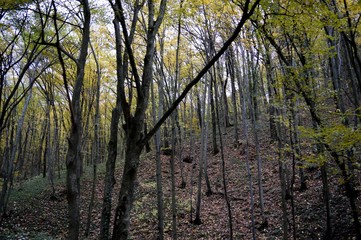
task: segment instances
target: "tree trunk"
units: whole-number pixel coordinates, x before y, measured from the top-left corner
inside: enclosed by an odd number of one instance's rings
[[[276,116],[275,97],[276,93],[275,86],[275,82],[272,69],[273,69],[271,56],[268,43],[264,43],[265,49],[265,57],[266,61],[265,66],[266,69],[267,87],[269,98],[269,117],[270,137],[272,142],[277,140],[277,135]]]
[[[68,234],[67,238],[71,240],[75,240],[79,238],[80,216],[80,180],[82,160],[81,155],[82,121],[81,92],[82,92],[86,60],[87,58],[88,46],[90,35],[90,10],[88,0],[82,0],[82,10],[84,19],[79,56],[76,61],[77,67],[76,79],[74,85],[71,100],[68,94],[69,106],[71,114],[71,128],[70,135],[68,139],[68,151],[66,157],[66,181],[68,206],[69,222]],[[66,76],[66,70],[65,65],[60,48],[60,43],[59,30],[57,26],[57,11],[54,0],[52,3],[54,10],[54,22],[57,38],[58,53],[62,68],[63,71],[64,83],[67,90],[68,84]]]
[[[8,121],[8,122],[7,126],[11,124],[6,131],[6,144],[4,150],[1,168],[1,171],[3,180],[2,189],[0,197],[0,213],[2,217],[4,217],[8,214],[6,213],[7,207],[7,198],[9,190],[11,179],[11,175],[10,175],[12,167],[12,163],[10,161],[13,142],[14,131],[15,125],[10,123],[13,121]]]
[[[29,126],[26,132],[24,141],[24,145],[22,148],[21,155],[19,155],[18,159],[17,170],[19,173],[18,178],[17,176],[17,181],[21,181],[23,176],[24,176],[24,172],[23,167],[24,167],[25,159],[27,159],[30,150],[28,149],[29,137],[32,133],[33,131],[31,126]]]
[[[155,49],[155,38],[164,17],[166,5],[166,1],[162,0],[159,7],[159,12],[156,21],[154,19],[155,7],[153,1],[148,0],[148,23],[146,47],[146,51],[144,59],[142,78],[139,76],[136,64],[127,30],[122,4],[120,1],[113,5],[117,19],[121,22],[125,44],[133,74],[137,92],[137,104],[133,117],[130,110],[130,106],[125,97],[124,92],[121,93],[122,97],[122,103],[126,124],[125,128],[126,136],[126,146],[124,170],[118,200],[118,204],[115,211],[115,215],[113,233],[113,240],[121,239],[126,240],[129,234],[130,214],[134,200],[135,182],[139,163],[140,155],[145,144],[150,138],[143,137],[143,129],[145,117],[145,113],[148,105],[149,91],[153,77],[153,61]]]
[[[252,61],[251,68],[252,73],[251,75],[253,84],[249,84],[255,89],[249,89],[250,97],[249,109],[251,120],[251,128],[253,133],[255,146],[256,146],[257,173],[257,177],[259,194],[259,201],[261,209],[262,222],[261,226],[264,227],[268,226],[266,215],[265,217],[264,208],[264,195],[263,191],[262,168],[262,160],[260,154],[260,145],[259,141],[258,132],[259,131],[257,121],[258,123],[257,115],[256,113],[258,104],[257,103],[257,96],[256,98],[257,90],[256,92],[257,85],[257,81],[258,77],[256,72],[256,67],[253,62],[250,58],[250,61]],[[253,55],[252,58],[253,60]]]
[[[217,123],[214,97],[213,91],[215,82],[212,80],[214,80],[211,74],[210,87],[210,105],[212,129],[212,141],[213,155],[216,155],[219,151],[217,144]]]
[[[283,148],[283,142],[282,135],[279,136],[278,144],[279,158],[278,162],[279,168],[279,175],[281,186],[281,198],[282,218],[283,239],[286,240],[288,239],[288,224],[287,209],[286,196],[287,190],[286,181],[286,177],[285,173],[286,169],[284,161]],[[278,129],[279,135],[281,131],[280,126],[279,126],[279,131]],[[278,124],[276,125],[280,125],[281,124]]]
[[[251,219],[252,239],[255,240],[256,238],[255,222],[254,215],[254,199],[253,184],[253,180],[251,171],[250,167],[249,152],[250,147],[249,146],[248,123],[247,112],[247,101],[248,97],[246,92],[242,91],[241,85],[241,81],[242,80],[238,79],[238,85],[240,93],[241,98],[240,98],[242,109],[243,131],[243,136],[246,142],[245,150],[246,158],[246,168],[248,180],[250,194],[251,210]],[[243,67],[244,81],[243,85],[247,86],[249,80],[248,79],[248,70],[246,73],[246,67],[243,63],[242,69]],[[242,51],[242,58],[245,59],[244,53]]]
[[[199,128],[201,129],[203,128],[202,117],[202,106],[199,94],[198,92],[196,93],[197,97],[196,95],[197,99],[197,115],[199,124]]]
[[[91,198],[89,203],[85,236],[88,236],[90,231],[90,227],[94,205],[95,194],[96,182],[97,170],[97,166],[99,162],[100,154],[99,150],[100,146],[99,132],[100,120],[100,94],[101,74],[101,70],[97,56],[91,42],[89,42],[90,48],[96,64],[96,68],[97,78],[96,84],[95,105],[94,128],[94,137],[92,147],[91,163],[93,167],[93,174],[92,185]]]
[[[55,168],[56,164],[60,165],[59,160],[60,143],[59,141],[60,137],[59,130],[59,122],[57,112],[54,103],[52,105],[53,116],[54,120],[54,124],[53,143],[53,148],[52,146],[53,152],[53,161],[50,165],[49,163],[48,174],[49,179],[52,189],[52,195],[54,198],[55,194],[55,182],[54,184],[55,176]]]
[[[156,155],[156,172],[157,194],[157,202],[158,234],[157,240],[164,240],[164,206],[163,201],[162,178],[162,174],[161,151],[161,141],[160,130],[158,130],[155,135],[154,139],[155,143]],[[157,116],[155,99],[153,87],[152,83],[151,90],[152,107],[153,121],[155,125],[157,118],[161,117],[162,113],[161,111],[163,108],[163,103],[161,95],[163,94],[163,82],[161,79],[158,88],[159,97],[158,110],[158,116]]]
[[[115,31],[116,41],[117,81],[117,90],[116,104],[112,112],[110,127],[110,134],[108,146],[108,153],[106,165],[106,172],[104,182],[104,186],[103,201],[101,221],[100,234],[100,239],[109,240],[109,233],[111,213],[113,188],[116,182],[114,177],[116,160],[118,153],[118,129],[121,115],[124,109],[122,109],[122,102],[125,94],[124,89],[125,79],[129,68],[128,61],[129,57],[127,53],[122,51],[122,43],[121,30],[119,24],[119,19],[115,18],[113,22]],[[134,36],[136,24],[138,18],[138,14],[144,3],[142,4],[137,0],[132,22],[132,25],[129,37],[129,41],[132,42]]]
[[[106,240],[109,239],[109,229],[111,213],[112,197],[113,187],[115,184],[114,171],[115,173],[115,164],[117,156],[117,152],[118,140],[117,140],[119,120],[121,112],[120,107],[115,107],[112,112],[111,122],[110,129],[111,129],[110,133],[110,137],[108,145],[108,154],[106,164],[106,172],[104,182],[104,186],[103,199],[101,219],[100,228],[100,239]]]
[[[43,178],[45,178],[48,171],[49,165],[52,165],[52,161],[53,161],[52,157],[51,142],[51,131],[50,114],[50,110],[51,106],[50,105],[50,100],[48,96],[46,100],[47,102],[45,117],[45,123],[46,127],[43,129],[45,136],[45,145],[43,159]]]
[[[327,166],[327,165],[325,162],[323,166],[321,166],[321,172],[323,188],[323,198],[325,203],[326,211],[326,228],[325,239],[331,238],[332,230],[331,218],[330,203],[330,193],[328,185]]]
[[[257,176],[259,195],[259,200],[261,209],[262,223],[263,226],[267,226],[267,219],[264,212],[264,198],[263,189],[262,170],[262,160],[260,154],[260,145],[259,141],[258,132],[257,122],[254,111],[252,109],[250,112],[251,116],[252,126],[252,130],[254,137],[254,141],[256,148],[257,169]],[[250,106],[250,108],[254,108],[252,107]]]
[[[175,240],[177,239],[177,217],[176,200],[176,196],[175,177],[176,179],[175,172],[175,157],[176,139],[176,135],[175,116],[176,112],[174,112],[171,117],[172,123],[171,122],[172,130],[172,153],[170,161],[170,165],[171,183],[171,200],[172,220],[172,239]]]
[[[295,165],[299,168],[300,186],[300,190],[303,191],[307,189],[306,178],[305,180],[304,172],[304,168],[301,157],[301,150],[300,145],[298,127],[299,123],[298,108],[297,110],[298,102],[300,100],[296,99],[296,105],[291,98],[290,108],[291,114],[290,124],[291,122],[291,128],[290,132],[291,136],[290,135],[291,140],[291,144],[293,144],[292,149],[295,160]]]
[[[236,78],[240,77],[236,74],[235,69],[236,68],[235,61],[235,57],[233,52],[233,48],[231,48],[228,53],[227,58],[227,65],[228,73],[230,77],[232,93],[233,116],[234,134],[234,145],[236,148],[239,144],[238,121],[238,117],[237,98],[235,85],[236,79]]]
[[[227,95],[227,82],[229,81],[224,81],[224,82],[220,79],[221,84],[222,88],[222,92],[221,97],[223,105],[223,107],[224,123],[226,128],[231,126],[231,124],[229,118],[229,109]]]
[[[219,136],[221,157],[222,161],[222,177],[223,191],[223,195],[224,193],[227,208],[228,218],[229,235],[230,235],[229,239],[233,240],[233,226],[232,213],[230,201],[228,196],[227,185],[226,174],[226,170],[224,152],[223,140],[222,135],[220,122],[220,118],[218,101],[216,101],[216,108],[217,124]],[[219,94],[218,93],[217,89],[215,89],[216,97],[217,99]]]
[[[190,111],[190,124],[189,128],[190,128],[189,132],[190,150],[191,153],[190,156],[189,155],[191,161],[194,160],[195,160],[194,153],[194,132],[193,127],[194,129],[193,121],[194,113],[193,102],[193,98],[191,98],[190,103],[191,104]],[[194,170],[196,166],[196,165],[195,161],[194,164],[192,161],[192,165],[190,175],[190,199],[189,197],[190,203],[190,217],[189,222],[192,223],[193,221],[193,196],[194,174]]]
[[[289,231],[288,224],[287,202],[286,201],[288,193],[287,184],[287,166],[285,162],[284,149],[284,141],[285,143],[284,134],[285,136],[284,131],[281,124],[285,121],[283,117],[283,111],[278,109],[276,109],[276,117],[280,119],[276,124],[277,130],[278,162],[278,167],[281,191],[281,201],[282,217],[282,221],[283,239],[286,240],[288,239],[288,235]]]
[[[214,97],[214,93],[213,91],[216,87],[216,82],[215,80],[217,75],[216,71],[216,67],[215,69],[214,65],[209,73],[210,80],[209,81],[209,97],[211,118],[212,130],[212,139],[213,155],[216,155],[219,151],[217,144],[217,129],[216,114]],[[208,19],[206,19],[206,26],[208,37],[207,35],[208,40],[204,42],[204,44],[206,51],[206,60],[209,61],[215,50],[213,46],[213,40],[211,39],[211,35],[208,24]],[[227,118],[228,120],[228,116],[227,114]]]
[[[37,154],[37,158],[36,173],[34,174],[38,175],[43,174],[43,178],[45,178],[44,174],[46,174],[43,172],[46,172],[46,160],[44,155],[43,154],[43,148],[46,137],[47,120],[45,119],[42,124],[40,135],[41,135],[40,144]],[[44,169],[43,170],[43,171],[40,170]],[[44,130],[46,131],[43,131]]]
[[[202,102],[202,114],[201,119],[202,123],[201,136],[201,149],[200,147],[201,154],[199,162],[199,171],[197,185],[197,198],[196,207],[195,218],[193,222],[194,224],[198,225],[202,224],[201,217],[200,217],[202,193],[202,180],[204,172],[204,166],[205,158],[207,158],[207,146],[208,124],[208,120],[206,123],[205,119],[206,105],[205,105],[207,93],[207,85],[206,83],[204,90],[204,98]],[[209,107],[206,108],[209,109]]]
[[[180,10],[178,18],[177,35],[176,55],[176,59],[174,87],[174,97],[171,102],[175,101],[178,96],[179,89],[178,84],[180,87],[180,75],[181,67],[179,59],[180,46],[181,38],[181,31],[182,15],[183,1],[185,0],[180,0],[179,7]],[[179,120],[179,114],[177,109],[176,108],[174,115],[174,123],[177,127],[178,133],[178,138],[175,139],[177,140],[178,139],[179,144],[178,148],[179,148],[178,154],[179,152],[179,160],[181,176],[181,183],[180,187],[184,189],[186,185],[186,181],[184,179],[183,169],[182,152],[182,133]],[[174,227],[173,232],[175,232],[176,224],[175,219],[173,223]],[[174,235],[173,239],[177,237],[175,236]],[[173,154],[175,154],[174,151]]]
[[[32,90],[30,90],[27,97],[24,105],[22,111],[21,115],[18,121],[15,136],[12,135],[15,127],[14,125],[12,128],[10,137],[12,142],[13,137],[15,137],[15,141],[11,144],[10,143],[11,148],[9,148],[9,154],[4,154],[3,162],[8,162],[1,169],[2,174],[4,174],[3,178],[4,180],[0,197],[0,213],[6,216],[6,211],[10,194],[11,187],[13,183],[14,173],[15,165],[14,167],[14,162],[16,158],[16,155],[18,151],[21,134],[23,127],[26,112],[32,96]]]
[[[207,149],[208,135],[209,121],[211,117],[212,113],[211,112],[211,106],[210,108],[205,106],[205,101],[204,104],[204,111],[207,111],[207,116],[204,115],[204,123],[206,128],[205,133],[201,132],[203,133],[201,134],[205,134],[204,140],[205,142],[203,152],[204,150],[204,172],[207,189],[206,194],[206,196],[209,196],[213,194],[212,189],[211,191],[211,186],[208,174],[208,162]],[[212,97],[213,99],[213,96],[211,96],[210,88],[212,84],[209,84],[209,101]],[[217,149],[215,150],[219,151],[217,146]],[[206,98],[207,97],[205,97],[204,102]],[[215,119],[214,119],[215,121],[217,120]],[[213,136],[216,137],[216,135]],[[206,90],[205,93],[206,95]]]
[[[118,204],[115,211],[115,217],[113,231],[113,240],[127,240],[129,235],[130,213],[134,200],[135,184],[136,176],[138,168],[140,155],[142,150],[142,146],[139,146],[138,140],[139,142],[140,134],[139,129],[142,129],[143,124],[135,124],[132,126],[130,126],[130,131],[127,135],[127,145],[125,158],[125,162],[123,174],[120,191],[118,199]],[[134,123],[138,123],[135,120]]]

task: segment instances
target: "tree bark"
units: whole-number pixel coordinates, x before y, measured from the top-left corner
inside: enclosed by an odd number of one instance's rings
[[[90,227],[94,205],[95,193],[96,184],[97,166],[99,162],[100,158],[100,141],[99,137],[100,117],[100,95],[101,73],[101,68],[96,54],[92,44],[89,41],[90,48],[96,64],[96,69],[97,77],[95,95],[95,105],[94,128],[94,137],[92,145],[91,158],[91,163],[93,167],[93,174],[92,185],[91,198],[89,203],[85,235],[88,236],[90,231]]]
[[[217,119],[216,117],[219,136],[220,148],[222,163],[222,175],[223,193],[225,197],[226,206],[227,206],[228,219],[229,235],[229,239],[233,240],[233,228],[232,211],[230,202],[227,189],[226,170],[225,162],[224,149],[222,134],[220,122],[219,105],[217,100],[216,103],[216,113]],[[217,89],[215,89],[215,95],[217,99],[219,96]]]
[[[101,218],[100,229],[100,239],[106,240],[109,239],[109,233],[111,213],[112,197],[113,188],[115,184],[115,179],[114,175],[115,169],[115,164],[117,156],[118,138],[118,127],[122,109],[121,108],[121,100],[120,96],[121,92],[120,87],[124,80],[123,76],[125,75],[123,65],[121,58],[122,54],[121,40],[119,24],[116,19],[113,22],[115,30],[116,40],[117,62],[117,95],[116,104],[113,110],[112,109],[110,128],[110,135],[108,145],[108,154],[106,164],[106,172],[104,182],[104,186],[103,201]]]
[[[230,48],[227,57],[227,63],[228,75],[230,76],[232,95],[233,115],[234,135],[234,145],[235,147],[239,145],[239,141],[238,122],[238,115],[237,100],[237,96],[235,84],[236,80],[239,76],[236,73],[235,57],[233,51],[235,50],[232,48]]]
[[[82,159],[81,156],[82,119],[81,96],[82,90],[88,49],[88,45],[90,37],[90,10],[88,0],[82,0],[82,10],[84,19],[79,56],[76,60],[77,70],[75,84],[74,84],[72,97],[69,104],[71,115],[71,128],[70,135],[68,139],[68,151],[66,157],[66,170],[67,168],[66,179],[68,210],[69,218],[68,239],[75,240],[79,238],[80,222],[80,180]],[[54,10],[54,22],[57,39],[57,47],[58,53],[62,67],[65,87],[67,88],[66,70],[60,49],[60,43],[59,30],[57,26],[57,10],[54,0],[52,3]]]
[[[23,127],[26,112],[30,102],[32,95],[32,89],[30,89],[24,105],[22,111],[21,115],[18,121],[15,136],[12,137],[13,133],[11,135],[11,138],[15,137],[15,140],[9,149],[9,154],[4,154],[4,158],[3,161],[6,162],[5,167],[3,165],[1,170],[3,177],[4,181],[2,185],[2,189],[0,197],[0,212],[2,215],[6,215],[6,211],[11,190],[11,187],[13,183],[14,173],[15,166],[14,165],[15,158],[18,151],[21,134]],[[12,132],[14,131],[15,126],[12,126]]]
[[[201,119],[202,123],[201,136],[201,149],[200,147],[201,154],[199,162],[199,171],[197,185],[197,198],[196,207],[195,218],[193,222],[195,225],[199,225],[202,223],[200,214],[201,210],[202,188],[202,182],[203,174],[205,173],[204,166],[205,158],[207,158],[207,147],[208,125],[208,119],[207,121],[205,120],[206,114],[205,115],[206,109],[209,109],[209,107],[206,108],[206,106],[205,101],[206,103],[207,90],[208,88],[206,83],[204,90],[204,95],[202,103],[202,112]]]
[[[156,172],[157,194],[157,212],[158,224],[157,222],[158,230],[158,235],[157,240],[164,240],[164,208],[163,199],[162,178],[162,174],[161,151],[161,142],[160,129],[156,133],[154,138],[156,154]],[[163,94],[163,82],[161,79],[158,88],[159,97],[158,108],[158,115],[157,115],[155,99],[153,87],[153,83],[151,87],[152,109],[153,119],[154,125],[156,122],[158,117],[161,117],[163,107],[163,103],[161,95]]]
[[[258,188],[259,194],[259,201],[261,210],[262,222],[261,226],[266,226],[268,225],[264,210],[264,195],[263,191],[262,168],[262,160],[260,154],[260,146],[258,134],[258,130],[257,105],[258,107],[257,100],[257,82],[259,78],[257,74],[257,67],[252,60],[254,58],[252,53],[251,55],[251,59],[248,60],[253,63],[251,63],[251,68],[252,84],[248,84],[251,89],[249,89],[250,96],[249,109],[251,121],[251,128],[253,133],[255,146],[256,146],[257,173]],[[258,64],[258,58],[257,61]]]
[[[129,39],[122,6],[121,2],[117,2],[113,7],[117,18],[121,24],[126,48],[129,58],[135,82],[138,97],[137,105],[133,117],[130,111],[129,106],[125,99],[125,95],[122,93],[122,105],[126,123],[125,129],[126,135],[126,146],[124,170],[118,200],[118,204],[115,211],[115,215],[113,233],[113,239],[127,239],[129,234],[130,214],[134,200],[135,182],[138,168],[140,155],[145,144],[150,138],[145,139],[143,136],[143,130],[146,110],[148,105],[149,91],[151,83],[153,79],[153,60],[155,49],[155,38],[164,17],[166,5],[166,1],[162,0],[160,4],[158,17],[154,21],[154,14],[155,12],[153,0],[148,0],[148,23],[146,47],[146,53],[144,58],[143,73],[142,78],[140,78]]]
[[[104,182],[103,204],[102,209],[100,239],[109,240],[109,233],[111,213],[113,188],[115,184],[115,164],[118,153],[118,130],[120,119],[124,109],[128,107],[123,103],[125,100],[125,93],[124,86],[129,66],[128,61],[129,57],[127,53],[122,51],[122,41],[121,32],[119,24],[119,19],[115,18],[113,22],[115,31],[116,41],[117,74],[117,93],[116,104],[112,112],[110,128],[110,134],[108,146],[108,153],[106,165],[106,172]],[[140,4],[138,0],[137,0],[132,21],[132,24],[129,36],[129,41],[132,42],[135,32],[136,23],[138,19],[138,14],[144,3]],[[116,7],[114,11],[118,11]]]
[[[241,85],[241,81],[242,80],[238,79],[238,85],[240,93],[241,98],[240,98],[242,109],[243,132],[243,136],[246,142],[245,150],[246,158],[246,169],[247,173],[249,190],[250,194],[251,212],[251,219],[252,239],[255,240],[256,238],[255,222],[254,215],[254,200],[253,183],[253,179],[250,167],[250,159],[249,148],[250,150],[249,142],[248,127],[247,106],[247,102],[248,96],[246,92],[242,91]],[[247,86],[249,79],[248,81],[249,72],[246,67],[244,63],[242,67],[243,68],[244,80],[244,85]],[[243,51],[242,53],[242,57],[244,60],[246,59]]]

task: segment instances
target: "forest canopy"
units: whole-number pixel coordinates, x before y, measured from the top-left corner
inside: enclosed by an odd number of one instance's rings
[[[10,219],[14,210],[12,194],[19,186],[39,176],[43,178],[51,199],[59,199],[59,187],[65,188],[67,211],[66,239],[88,238],[93,225],[93,239],[124,239],[141,237],[132,228],[141,217],[137,207],[142,182],[145,172],[153,176],[152,185],[155,226],[149,239],[177,238],[180,226],[179,205],[185,191],[190,202],[190,224],[197,226],[204,223],[202,199],[218,193],[224,204],[225,239],[256,238],[268,235],[285,239],[298,238],[303,234],[301,219],[304,213],[300,198],[304,192],[319,194],[324,217],[316,235],[328,239],[339,237],[335,199],[341,196],[347,213],[347,237],[361,239],[360,213],[361,155],[361,134],[359,126],[361,117],[361,2],[354,0],[265,1],[261,0],[111,0],[107,1],[83,0],[20,0],[14,1],[2,0],[0,4],[0,215],[0,226]],[[249,217],[245,232],[240,230],[236,206],[239,195],[247,199]],[[277,185],[279,217],[272,221],[269,181]],[[92,170],[89,186],[84,183],[86,169]],[[267,232],[267,228],[281,229],[278,233]],[[272,172],[274,180],[265,178],[267,172]],[[248,188],[243,194],[234,189]],[[317,180],[323,191],[315,187]],[[244,179],[243,186],[235,179]],[[83,204],[90,207],[82,211]],[[97,212],[96,220],[91,212]]]

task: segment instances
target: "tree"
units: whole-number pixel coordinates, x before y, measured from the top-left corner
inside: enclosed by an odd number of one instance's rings
[[[155,143],[156,157],[156,170],[157,192],[157,204],[158,224],[158,240],[164,240],[164,215],[162,182],[161,155],[161,141],[160,130],[158,130],[155,135],[154,139]],[[161,117],[163,105],[162,99],[163,89],[163,82],[161,78],[159,81],[158,92],[159,96],[158,111],[157,113],[156,108],[154,89],[153,85],[151,89],[152,107],[153,119],[155,125],[158,118]]]
[[[116,39],[115,43],[117,63],[117,69],[116,67],[117,77],[116,103],[112,113],[110,127],[110,137],[108,145],[108,158],[106,164],[106,169],[107,169],[104,182],[104,188],[102,212],[101,223],[101,228],[100,239],[109,239],[109,230],[111,214],[112,197],[113,187],[115,183],[115,178],[114,174],[115,170],[115,166],[118,150],[118,128],[121,115],[124,110],[125,100],[125,79],[126,79],[129,66],[128,62],[129,57],[126,51],[123,53],[121,33],[119,23],[119,19],[116,17],[113,22],[115,30],[115,35]],[[138,21],[138,14],[145,2],[136,1],[136,7],[133,16],[131,30],[127,40],[131,43],[135,33],[136,22]]]
[[[40,45],[41,35],[41,29],[37,27],[38,19],[38,15],[32,11],[19,10],[16,8],[22,6],[25,2],[16,1],[14,2],[3,2],[4,5],[0,12],[0,18],[2,22],[0,29],[2,37],[0,41],[1,46],[0,51],[0,137],[2,140],[2,133],[4,129],[8,127],[8,123],[10,119],[15,117],[16,109],[29,92],[40,75],[52,64],[44,60],[42,64],[37,63],[37,59],[46,48]],[[2,167],[0,176],[4,179],[0,196],[0,212],[5,215],[6,211],[9,183],[12,184],[14,171],[14,162],[17,158],[21,136],[21,132],[25,117],[23,114],[19,119],[18,129],[16,130],[14,147],[9,154],[5,154],[5,157],[2,162]],[[25,114],[30,99],[29,97],[23,109],[23,113]],[[31,28],[33,32],[26,32],[25,28]]]
[[[30,19],[37,17],[28,12],[14,11],[6,8],[7,6],[14,7],[21,1],[16,1],[12,3],[4,2],[5,6],[1,11],[0,18],[3,22],[0,29],[2,37],[1,41],[0,58],[0,95],[1,99],[0,104],[0,136],[5,127],[7,122],[11,116],[12,112],[26,95],[33,85],[37,78],[36,74],[27,87],[22,87],[22,84],[27,72],[31,67],[35,60],[45,48],[40,45],[41,35],[35,25],[32,25]],[[14,72],[18,77],[15,79],[11,79],[9,75]],[[33,33],[24,32],[27,27],[33,29]]]
[[[242,67],[243,79],[243,85],[240,78],[237,80],[238,86],[240,93],[240,99],[242,115],[243,129],[243,136],[245,140],[246,170],[249,183],[249,188],[251,208],[251,221],[252,225],[251,227],[253,240],[257,239],[256,238],[254,212],[254,198],[253,183],[253,179],[250,167],[250,142],[248,126],[249,125],[248,121],[247,112],[247,104],[250,100],[247,91],[242,90],[242,85],[249,86],[249,80],[250,70],[245,63],[247,59],[245,53],[243,46],[241,44],[242,51],[242,55],[243,63]]]
[[[100,154],[100,141],[99,137],[100,117],[100,96],[101,74],[101,67],[97,56],[93,46],[92,45],[90,41],[89,40],[89,45],[90,45],[93,57],[96,64],[97,79],[96,84],[96,90],[95,109],[94,124],[95,122],[94,131],[94,138],[92,146],[92,154],[91,159],[92,157],[93,173],[93,178],[91,196],[90,202],[89,204],[86,229],[86,234],[84,235],[88,236],[89,235],[91,220],[92,213],[94,206],[95,192],[96,184],[97,170],[97,166],[99,162]]]
[[[202,223],[200,215],[201,208],[202,192],[202,183],[203,175],[206,175],[207,167],[207,149],[208,135],[208,131],[210,112],[210,106],[206,107],[207,95],[208,91],[206,90],[209,90],[211,85],[210,84],[207,80],[207,78],[206,77],[206,82],[204,88],[202,103],[202,108],[201,106],[202,111],[201,118],[202,125],[201,134],[201,146],[200,148],[201,154],[199,162],[199,169],[197,185],[197,198],[196,207],[195,218],[193,222],[194,224],[199,225]],[[207,191],[211,191],[210,190],[209,180],[207,186]],[[210,94],[208,94],[208,99],[210,98]]]
[[[62,70],[62,74],[65,88],[66,88],[70,113],[70,118],[71,126],[70,135],[68,139],[68,150],[66,158],[66,162],[67,174],[66,178],[67,194],[69,221],[69,226],[68,239],[78,239],[79,235],[80,219],[80,181],[82,160],[81,156],[82,120],[81,93],[82,92],[87,55],[90,36],[90,9],[88,0],[80,0],[84,20],[83,21],[81,40],[78,57],[76,58],[62,48],[57,16],[58,12],[56,4],[53,0],[52,5],[54,13],[54,26],[56,34],[56,40],[55,44],[50,44],[56,47],[60,63]],[[75,61],[76,65],[76,77],[72,91],[72,95],[70,98],[68,78],[65,64],[63,54]]]
[[[330,234],[330,217],[327,193],[327,172],[326,165],[327,161],[322,161],[327,151],[331,158],[340,170],[341,176],[345,181],[344,186],[349,199],[357,238],[361,237],[360,229],[360,225],[356,208],[352,180],[352,173],[347,169],[345,161],[341,160],[341,156],[329,143],[318,137],[318,133],[325,131],[327,128],[325,124],[326,120],[324,114],[319,108],[319,101],[324,97],[317,78],[319,73],[315,67],[319,64],[318,59],[321,55],[326,55],[329,51],[319,53],[317,50],[319,46],[326,43],[320,30],[325,27],[323,19],[332,16],[329,11],[320,11],[317,18],[312,17],[308,14],[314,10],[315,5],[311,4],[305,4],[303,8],[299,9],[296,4],[292,4],[288,5],[287,11],[293,11],[292,16],[281,12],[285,9],[278,8],[283,4],[279,1],[275,6],[269,5],[264,8],[278,11],[277,17],[269,18],[269,15],[264,15],[264,23],[268,23],[261,26],[256,24],[270,43],[274,48],[281,62],[281,66],[283,70],[282,74],[286,76],[283,81],[286,97],[291,92],[297,93],[304,101],[308,108],[309,114],[311,118],[314,140],[317,154],[322,173],[324,189],[324,198],[326,202],[327,227],[326,234]],[[280,30],[283,32],[280,35],[284,41],[280,41],[274,34]],[[311,21],[310,17],[313,21],[312,28],[308,27],[306,23]],[[291,19],[297,25],[289,25],[287,19]]]
[[[192,87],[201,80],[204,75],[227,49],[237,36],[245,23],[252,15],[259,3],[257,0],[252,4],[247,0],[243,6],[243,14],[233,33],[220,49],[197,75],[185,88],[178,98],[174,101],[170,107],[148,133],[142,137],[145,115],[145,111],[148,105],[149,89],[153,71],[154,41],[158,30],[163,19],[166,8],[166,1],[161,1],[157,18],[154,21],[154,1],[148,0],[148,20],[146,44],[146,51],[143,63],[143,71],[141,79],[136,65],[132,48],[128,37],[128,33],[124,16],[124,10],[120,1],[112,4],[116,17],[120,22],[122,27],[126,50],[128,54],[137,92],[137,102],[134,114],[131,114],[130,103],[126,101],[126,96],[122,93],[122,105],[125,122],[126,140],[126,147],[125,162],[121,184],[121,188],[115,213],[113,239],[127,239],[129,232],[129,216],[134,199],[135,181],[139,163],[139,156],[144,146],[185,97]]]
[[[131,102],[127,102],[126,97],[123,91],[121,93],[121,102],[125,121],[126,143],[126,149],[124,169],[118,201],[115,213],[115,217],[113,231],[113,239],[127,239],[129,230],[129,217],[132,204],[134,200],[135,180],[139,162],[139,157],[144,146],[149,139],[144,140],[142,136],[145,116],[145,112],[148,106],[149,90],[153,75],[153,60],[155,49],[155,38],[164,16],[166,8],[166,1],[162,0],[159,9],[159,14],[154,22],[155,6],[153,1],[149,0],[147,4],[148,6],[148,18],[146,50],[144,61],[142,77],[139,75],[129,37],[124,15],[124,10],[121,2],[111,3],[116,17],[122,27],[126,50],[128,55],[136,86],[137,100],[137,105],[133,116],[130,107]]]

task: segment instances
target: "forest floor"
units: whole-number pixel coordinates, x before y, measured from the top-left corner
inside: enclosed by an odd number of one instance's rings
[[[190,155],[191,150],[188,145],[180,151],[182,155],[182,159],[176,158],[177,233],[179,239],[229,239],[229,227],[228,214],[222,182],[222,163],[221,152],[215,155],[211,154],[211,139],[208,145],[208,173],[211,185],[212,195],[206,197],[206,185],[203,179],[201,213],[202,224],[196,226],[189,221],[194,218],[197,187],[198,163],[200,156],[200,142],[194,145],[196,154],[192,163],[182,162],[183,158]],[[14,188],[9,207],[9,216],[4,218],[0,226],[0,239],[66,239],[67,229],[67,210],[66,191],[64,181],[57,182],[55,198],[51,198],[51,190],[46,179],[39,178],[35,179]],[[259,200],[257,174],[257,164],[254,143],[250,148],[250,162],[253,182],[255,227],[256,239],[282,239],[282,215],[277,146],[273,143],[264,134],[260,136],[261,150],[261,158],[263,163],[262,176],[264,192],[265,215],[269,226],[262,226],[262,219]],[[249,178],[247,174],[244,146],[233,147],[233,128],[228,128],[226,133],[222,135],[224,143],[224,154],[226,170],[226,180],[231,207],[234,239],[252,239],[251,202],[249,184]],[[288,238],[292,239],[295,221],[296,235],[298,239],[323,239],[326,228],[326,214],[323,202],[323,192],[321,176],[319,168],[305,169],[308,189],[300,191],[298,173],[296,174],[293,200],[294,204],[294,221],[291,207],[292,199],[287,200],[287,214],[289,233]],[[131,222],[131,239],[156,239],[157,233],[157,210],[155,164],[155,156],[154,151],[143,155],[139,170],[136,195],[136,201],[133,208]],[[331,214],[332,224],[332,239],[355,239],[348,200],[339,182],[339,177],[330,171],[329,177]],[[104,171],[97,177],[95,206],[93,210],[89,236],[85,236],[85,229],[91,192],[92,181],[89,173],[82,178],[81,233],[80,239],[98,239],[102,203]],[[171,190],[170,157],[162,154],[162,169],[165,217],[165,231],[166,239],[171,239]],[[116,173],[117,179],[113,196],[113,206],[117,201],[117,196],[121,174],[121,167],[119,166]],[[186,184],[186,188],[180,188],[182,172]],[[286,154],[284,158],[291,162],[291,155]],[[360,209],[361,203],[360,196],[357,203]],[[180,165],[184,167],[180,172]]]

